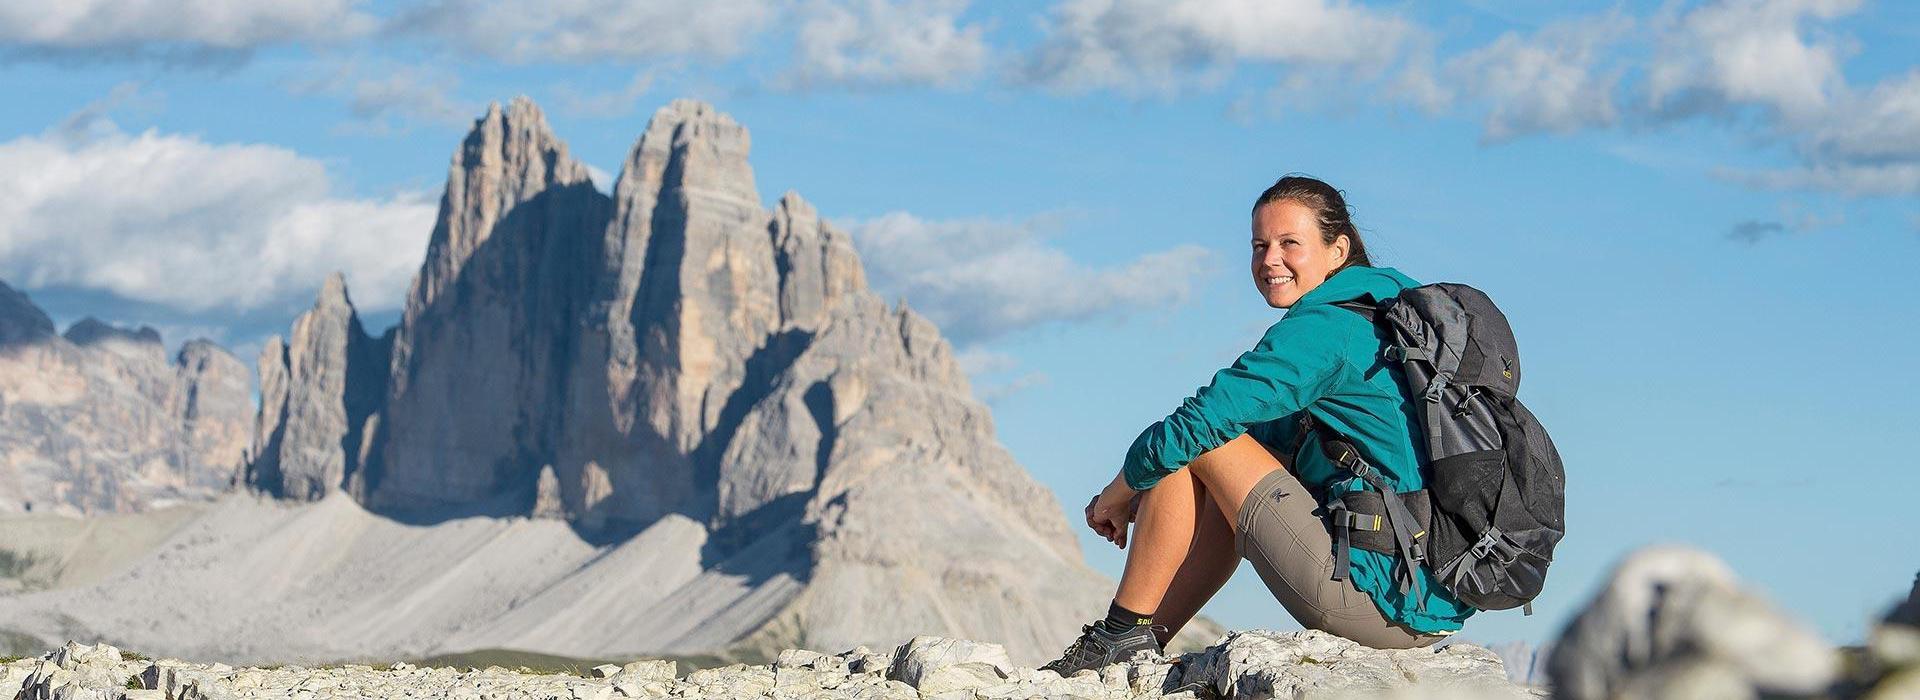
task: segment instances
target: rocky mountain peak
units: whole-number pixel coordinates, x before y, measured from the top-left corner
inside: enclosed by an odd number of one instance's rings
[[[53,336],[56,329],[51,319],[24,294],[0,281],[0,347],[21,343],[31,342]]]
[[[286,342],[270,343],[262,355],[258,453],[245,478],[256,490],[308,501],[342,488],[373,512],[425,522],[483,513],[555,518],[592,537],[632,537],[596,573],[582,574],[486,624],[463,626],[454,645],[554,650],[707,650],[795,630],[834,644],[940,630],[1012,640],[1033,657],[1098,605],[1103,582],[1083,562],[1054,499],[995,442],[989,411],[972,398],[940,330],[914,311],[889,306],[869,289],[853,242],[795,192],[768,209],[754,187],[748,130],[709,104],[682,99],[660,109],[629,154],[611,198],[595,190],[529,101],[519,100],[483,115],[455,158],[432,243],[397,332],[378,340],[365,338],[339,279],[331,280]],[[574,590],[601,575],[627,580],[626,565],[660,573],[659,583],[596,612],[574,604]],[[603,638],[546,636],[611,616],[625,621]],[[620,631],[655,630],[640,641]]]
[[[325,280],[316,300],[315,308],[338,309],[352,310],[352,304],[348,295],[346,283],[343,273],[337,271],[330,274]]]
[[[311,500],[341,488],[364,461],[363,428],[384,394],[388,349],[384,342],[367,337],[350,300],[343,275],[335,273],[326,280],[312,308],[297,318],[289,338],[272,337],[263,348],[258,364],[261,406],[253,429],[254,456],[246,465],[241,478],[251,488],[283,497]]]
[[[568,156],[566,145],[553,134],[541,110],[528,98],[517,97],[503,110],[497,102],[490,105],[486,114],[476,121],[452,159],[436,227],[430,239],[428,253],[410,296],[409,308],[425,307],[436,299],[480,245],[487,240],[501,216],[520,204],[556,186],[585,185],[590,179],[585,165]]]

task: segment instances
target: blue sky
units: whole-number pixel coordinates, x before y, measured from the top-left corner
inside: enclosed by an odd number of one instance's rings
[[[422,252],[450,153],[488,102],[531,95],[578,158],[612,172],[656,108],[679,96],[709,100],[750,128],[762,199],[796,189],[857,239],[876,285],[939,321],[959,348],[1008,448],[1075,512],[1113,474],[1128,443],[1278,320],[1249,285],[1244,249],[1250,200],[1281,173],[1307,171],[1346,189],[1376,260],[1425,281],[1468,281],[1506,308],[1523,345],[1526,399],[1556,437],[1569,470],[1569,534],[1536,615],[1484,614],[1466,629],[1475,640],[1550,639],[1620,554],[1651,542],[1701,545],[1836,641],[1854,641],[1920,568],[1920,548],[1906,536],[1920,479],[1906,439],[1920,410],[1920,383],[1910,371],[1920,325],[1907,277],[1920,243],[1920,9],[1909,3],[1802,0],[1684,3],[1346,3],[1323,0],[1066,0],[1026,3],[908,0],[213,2],[172,9],[124,0],[19,0],[0,10],[0,85],[13,98],[0,114],[0,279],[26,290],[64,325],[85,315],[160,326],[172,343],[207,334],[249,359],[340,268],[375,325],[390,322]],[[1232,627],[1294,627],[1251,574],[1243,572],[1206,612]],[[1081,542],[1095,566],[1117,575],[1121,554],[1088,532]]]

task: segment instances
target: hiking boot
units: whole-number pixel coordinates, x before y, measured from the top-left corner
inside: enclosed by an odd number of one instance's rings
[[[1100,621],[1083,627],[1081,636],[1066,648],[1061,658],[1047,664],[1041,669],[1054,671],[1062,677],[1069,677],[1082,670],[1103,668],[1108,665],[1130,661],[1136,653],[1143,651],[1161,654],[1162,650],[1155,637],[1155,629],[1165,630],[1161,626],[1136,626],[1126,632],[1112,633]]]

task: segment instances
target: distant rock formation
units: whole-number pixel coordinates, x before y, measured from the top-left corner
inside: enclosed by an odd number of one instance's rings
[[[258,451],[243,480],[258,492],[308,502],[340,491],[379,514],[427,523],[468,515],[558,517],[589,539],[649,541],[649,561],[692,561],[692,569],[660,569],[658,590],[627,596],[612,609],[577,604],[616,567],[553,585],[484,623],[449,632],[445,644],[589,653],[802,643],[831,646],[938,633],[1001,640],[1025,657],[1054,653],[1103,602],[1112,585],[1084,565],[1057,502],[996,441],[991,422],[935,325],[905,307],[892,308],[870,290],[851,240],[790,191],[769,212],[754,185],[747,130],[709,105],[683,99],[658,110],[625,161],[610,196],[597,191],[534,104],[523,98],[489,108],[454,154],[435,230],[397,327],[377,341],[361,330],[343,284],[333,279],[285,343],[268,343],[260,361],[262,405],[253,430]],[[655,630],[647,640],[566,632],[610,617]]]
[[[89,317],[73,324],[64,335],[54,335],[52,321],[25,296],[0,282],[0,513],[51,512],[77,514],[142,510],[182,499],[201,500],[229,489],[250,442],[248,426],[253,409],[249,373],[235,357],[206,340],[189,341],[170,359],[157,332],[150,328],[122,329]]]
[[[261,399],[252,437],[257,452],[246,467],[243,481],[254,488],[292,498],[310,500],[320,498],[356,473],[366,456],[365,427],[384,398],[383,386],[387,374],[388,340],[368,338],[354,312],[341,275],[329,276],[314,307],[296,319],[289,341],[275,336],[265,344],[258,366]]]
[[[34,342],[53,336],[56,328],[50,318],[25,295],[0,282],[0,347]]]

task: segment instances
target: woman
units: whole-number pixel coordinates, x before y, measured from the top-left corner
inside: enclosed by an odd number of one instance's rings
[[[1335,303],[1384,300],[1417,283],[1391,268],[1373,268],[1340,191],[1317,179],[1288,175],[1261,194],[1252,211],[1251,268],[1254,285],[1269,306],[1289,310],[1257,344],[1165,419],[1148,427],[1129,449],[1121,471],[1086,509],[1087,525],[1120,547],[1127,548],[1129,522],[1138,519],[1122,578],[1106,619],[1083,628],[1083,633],[1050,668],[1064,675],[1125,660],[1140,650],[1159,651],[1226,582],[1244,556],[1280,602],[1302,624],[1382,649],[1427,646],[1458,629],[1473,609],[1449,597],[1423,565],[1416,573],[1420,584],[1403,593],[1390,555],[1352,548],[1349,580],[1333,579],[1333,543],[1318,500],[1365,488],[1363,483],[1338,470],[1320,450],[1318,431],[1301,431],[1303,414],[1347,437],[1400,493],[1423,488],[1412,418],[1400,370],[1380,356],[1381,343],[1368,319]]]

